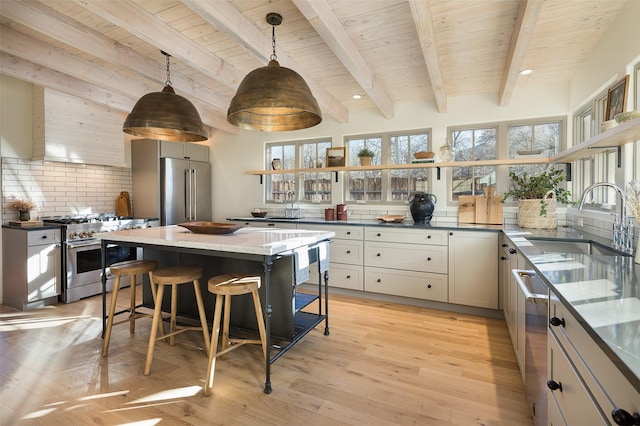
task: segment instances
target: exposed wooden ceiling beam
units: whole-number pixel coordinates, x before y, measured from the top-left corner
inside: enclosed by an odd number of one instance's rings
[[[130,97],[131,102],[125,111],[130,111],[138,98],[147,93],[158,91],[162,89],[155,85],[124,78],[115,72],[97,64],[67,53],[47,43],[29,37],[5,25],[1,25],[0,50],[3,52],[69,76],[76,80],[84,81],[93,86],[101,87],[110,92],[114,92],[125,97]],[[226,116],[199,101],[195,100],[194,104],[198,110],[205,124],[232,133],[238,133],[238,129],[226,122]],[[36,84],[41,86],[55,88],[47,85],[57,83],[44,79]],[[67,93],[69,90],[60,90]]]
[[[540,10],[543,4],[544,0],[520,0],[518,13],[513,32],[503,74],[499,92],[499,106],[507,106],[509,103],[529,45],[533,34]]]
[[[411,11],[422,50],[438,111],[441,113],[447,112],[447,98],[437,45],[431,11],[427,0],[409,0]]]
[[[250,20],[245,17],[234,7],[226,1],[212,2],[207,2],[199,0],[183,0],[181,1],[208,22],[218,28],[266,65],[272,51],[271,38],[264,35]],[[322,86],[318,83],[292,58],[280,49],[277,51],[279,63],[292,69],[302,76],[316,98],[322,110],[329,114],[341,123],[347,123],[349,118],[347,108]]]
[[[386,118],[394,118],[394,104],[372,70],[339,21],[325,0],[293,0],[294,4],[303,14],[329,47],[344,65]]]
[[[153,61],[129,48],[95,31],[40,3],[16,2],[4,2],[1,13],[12,20],[59,41],[97,57],[105,61],[130,70],[158,84],[158,92],[163,87],[166,80],[166,72],[163,59],[159,53],[157,61]],[[173,87],[178,93],[182,92],[188,99],[197,98],[222,112],[226,113],[230,100],[207,87],[177,72],[171,72]]]

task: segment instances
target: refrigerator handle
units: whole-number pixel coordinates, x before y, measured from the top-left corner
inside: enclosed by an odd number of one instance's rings
[[[185,211],[186,219],[191,221],[190,208],[190,189],[191,185],[190,176],[190,169],[186,169],[185,172],[185,186],[184,191]]]
[[[193,193],[192,200],[193,216],[193,220],[197,220],[197,189],[198,191],[197,184],[198,180],[197,179],[197,169],[192,169],[193,174],[192,179],[192,189]]]

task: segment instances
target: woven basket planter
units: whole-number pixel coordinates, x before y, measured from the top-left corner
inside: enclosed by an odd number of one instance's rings
[[[549,229],[553,229],[557,228],[557,202],[555,196],[555,192],[551,190],[546,193],[544,199],[547,204],[547,215],[543,217],[540,213],[542,199],[523,199],[519,200],[518,209],[518,226],[524,228]]]

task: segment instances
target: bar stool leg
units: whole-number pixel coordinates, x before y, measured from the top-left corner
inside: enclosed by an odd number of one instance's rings
[[[171,283],[171,293],[172,291],[171,299],[171,303],[170,324],[169,333],[174,333],[176,330],[177,321],[176,323],[177,309],[177,285]],[[169,338],[169,342],[170,346],[175,346],[175,334],[171,334]]]
[[[120,284],[120,275],[116,275],[116,278],[114,282],[114,288],[113,288],[107,323],[103,342],[102,357],[106,356],[108,352],[109,345],[112,328],[115,314],[116,302]]]
[[[231,295],[224,295],[224,313],[222,335],[222,345],[221,350],[223,351],[229,348],[231,345],[229,334],[230,322]],[[227,355],[222,355],[222,358],[225,359]]]
[[[158,284],[156,295],[156,300],[149,341],[147,354],[144,369],[144,375],[149,375],[153,356],[154,348],[156,340],[157,331],[160,326],[160,322],[162,317],[161,306],[162,308],[162,300],[164,292],[164,284]]]
[[[220,327],[223,300],[224,296],[220,295],[216,295],[214,317],[211,338],[206,379],[203,393],[206,396],[210,395],[213,384],[215,371],[215,365]]]
[[[129,319],[130,323],[130,334],[135,332],[136,308],[136,274],[130,274],[130,288],[131,292],[130,299],[130,315]]]
[[[194,280],[193,282],[196,299],[199,315],[203,336],[205,344],[205,348],[206,352],[209,352],[211,347],[206,316],[204,309],[204,305],[203,300],[200,289],[199,280]]]
[[[267,353],[266,332],[264,320],[258,291],[252,291],[253,302],[256,315],[263,354],[264,358],[267,359]]]

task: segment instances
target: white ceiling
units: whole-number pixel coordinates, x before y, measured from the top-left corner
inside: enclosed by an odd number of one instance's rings
[[[493,93],[501,106],[508,106],[513,93],[524,87],[569,82],[623,6],[623,0],[206,0],[1,0],[0,5],[0,73],[85,98],[127,112],[142,94],[161,90],[166,80],[165,59],[160,50],[171,53],[171,81],[175,90],[195,103],[206,125],[229,132],[238,131],[226,122],[226,111],[240,81],[251,70],[266,65],[272,52],[271,27],[265,20],[266,13],[277,12],[283,16],[283,23],[276,29],[276,56],[281,65],[292,68],[304,77],[318,101],[324,114],[346,124],[351,110],[376,107],[382,117],[393,118],[396,104],[411,102],[426,102],[440,112],[446,112],[449,97]],[[519,74],[520,70],[530,68],[534,72],[526,77]],[[362,94],[361,100],[353,100],[352,94]]]

